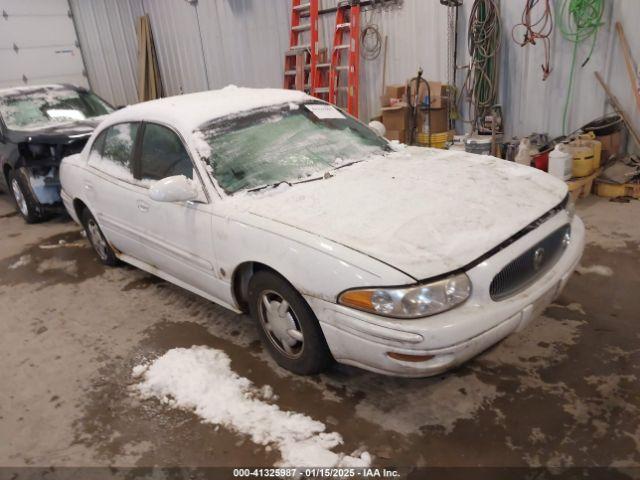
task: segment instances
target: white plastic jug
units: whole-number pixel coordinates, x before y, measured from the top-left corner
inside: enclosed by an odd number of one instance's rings
[[[548,173],[562,180],[567,180],[571,178],[572,174],[572,155],[568,152],[566,152],[562,143],[555,146],[553,151],[549,153]]]

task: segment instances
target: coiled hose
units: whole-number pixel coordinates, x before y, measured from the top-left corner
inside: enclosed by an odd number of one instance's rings
[[[577,53],[578,46],[585,41],[590,40],[591,42],[589,53],[581,65],[583,68],[590,59],[595,47],[598,32],[602,24],[602,18],[604,11],[604,0],[561,0],[556,2],[556,23],[563,37],[567,40],[573,43],[573,49],[572,62],[563,115],[563,134],[567,131],[567,120],[568,108],[571,98]]]
[[[478,129],[480,121],[491,113],[492,108],[496,102],[498,91],[499,65],[497,56],[500,48],[502,27],[500,19],[500,14],[497,4],[494,0],[475,0],[471,8],[467,39],[471,62],[465,85],[469,98],[469,106],[470,118],[474,127]],[[470,113],[473,106],[473,114]]]

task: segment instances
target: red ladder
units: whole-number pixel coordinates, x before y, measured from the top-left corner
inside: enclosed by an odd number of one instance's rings
[[[339,93],[346,92],[347,101],[346,106],[347,112],[357,118],[358,114],[359,74],[360,42],[360,0],[351,0],[338,2],[336,20],[329,75],[328,102],[338,105]],[[347,86],[341,85],[341,74],[346,73],[347,77]],[[344,64],[343,53],[347,52],[347,63]]]
[[[313,94],[314,86],[314,80],[318,78],[316,74],[318,59],[318,8],[319,0],[306,0],[304,4],[299,0],[292,0],[291,26],[290,37],[290,46],[285,55],[284,80],[284,88],[302,90]],[[302,43],[305,32],[309,32],[308,39],[309,43]],[[303,17],[309,18],[308,24],[300,22]]]

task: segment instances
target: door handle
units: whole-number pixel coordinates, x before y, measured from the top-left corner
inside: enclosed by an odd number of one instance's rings
[[[89,184],[85,184],[84,187],[85,190],[87,191],[91,191],[93,190],[93,186]]]
[[[137,204],[138,209],[142,212],[147,212],[149,209],[149,205],[141,201],[138,201]]]

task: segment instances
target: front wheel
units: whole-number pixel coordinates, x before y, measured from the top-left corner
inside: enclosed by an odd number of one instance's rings
[[[46,219],[46,215],[42,214],[42,209],[39,202],[29,187],[28,173],[25,169],[21,168],[9,172],[8,181],[10,190],[17,208],[19,212],[26,222],[31,224],[40,222]]]
[[[86,207],[82,214],[82,222],[89,240],[93,248],[103,265],[114,266],[118,264],[118,260],[113,250],[104,236],[94,217]]]
[[[278,364],[284,368],[301,375],[308,375],[321,372],[333,361],[319,324],[313,312],[301,295],[284,279],[277,274],[267,271],[259,271],[251,279],[249,285],[249,306],[251,315],[258,325],[258,330],[263,344]]]

